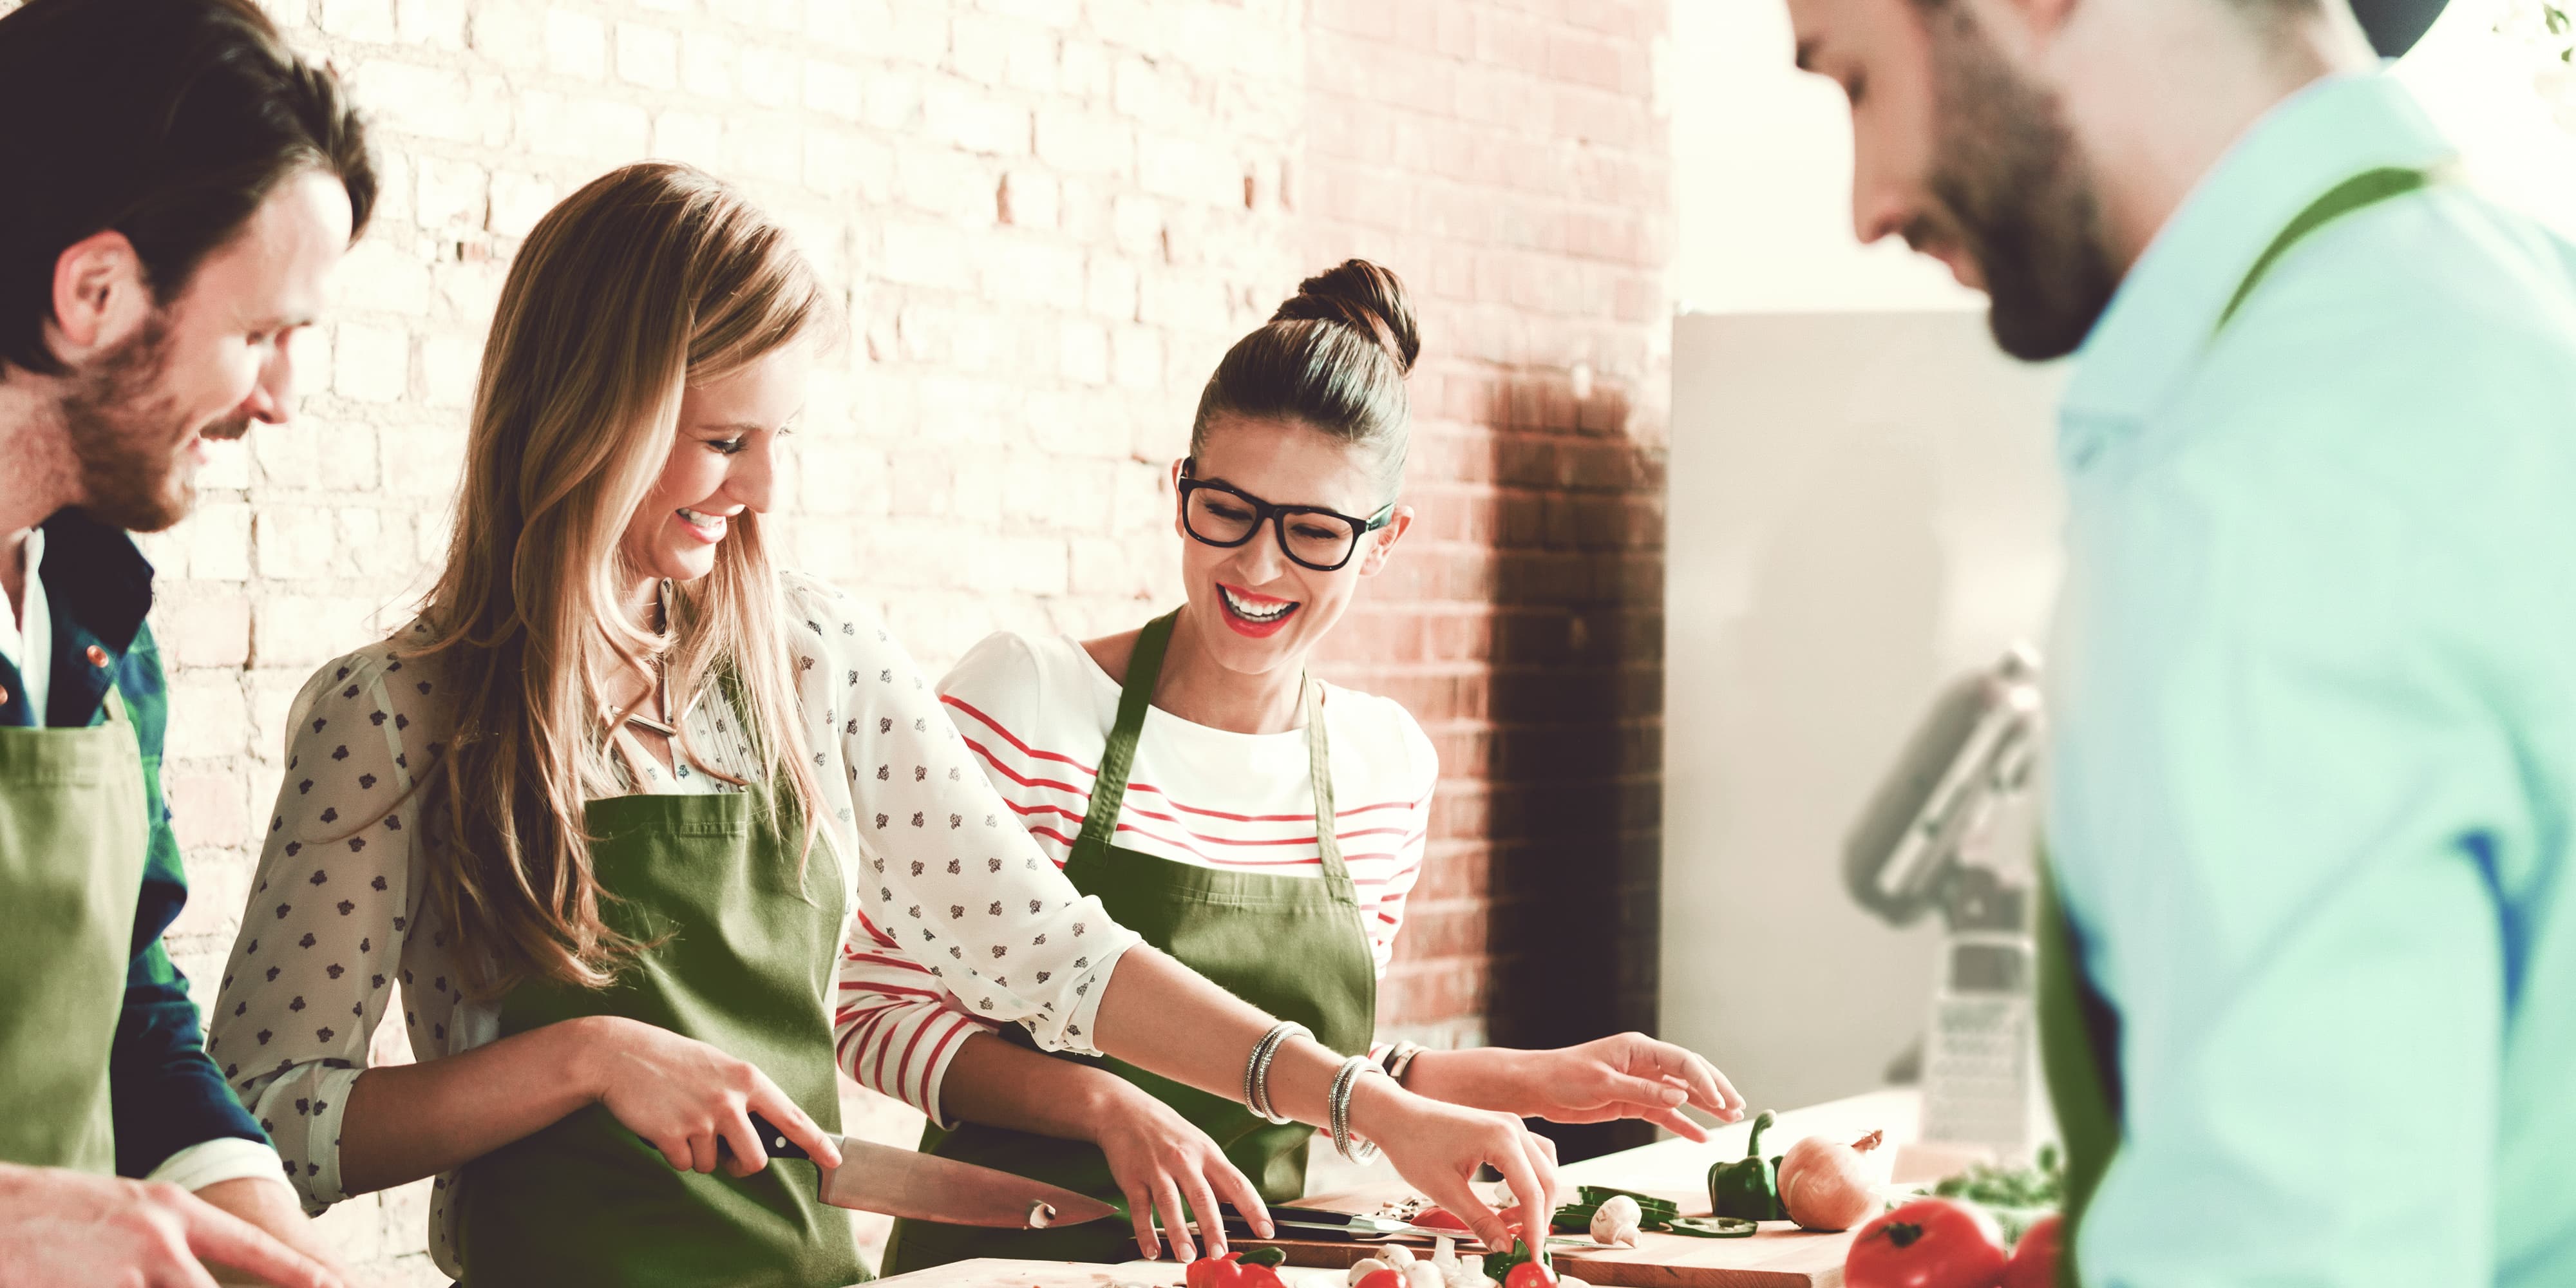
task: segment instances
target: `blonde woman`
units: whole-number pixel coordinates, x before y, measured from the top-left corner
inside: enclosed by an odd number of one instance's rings
[[[1393,558],[1414,514],[1399,498],[1411,427],[1406,380],[1420,343],[1402,282],[1384,267],[1354,259],[1313,277],[1225,356],[1203,390],[1187,458],[1172,465],[1181,606],[1141,627],[1090,640],[998,634],[977,645],[941,683],[943,702],[998,792],[1072,884],[1192,968],[1347,1049],[1371,1051],[1409,1089],[1440,1099],[1573,1123],[1634,1116],[1702,1140],[1685,1104],[1732,1120],[1743,1105],[1723,1076],[1696,1054],[1631,1033],[1565,1049],[1432,1051],[1376,1040],[1376,995],[1421,866],[1438,766],[1431,742],[1397,702],[1310,679],[1306,663],[1362,590]],[[923,995],[924,965],[892,940],[852,949],[838,1022],[862,1082],[912,1102],[935,1120],[924,1148],[1127,1202],[1136,1245],[1153,1255],[1155,1211],[1180,1243],[1179,1192],[1198,1174],[1284,1202],[1303,1194],[1311,1133],[1121,1063],[1053,1058],[1006,1039],[997,1026]],[[1123,1232],[1101,1224],[1018,1234],[905,1221],[897,1226],[886,1268],[900,1273],[976,1255],[1100,1260],[1118,1255]]]
[[[841,943],[853,926],[900,936],[963,1008],[1024,1029],[1043,1048],[1112,1054],[1201,1089],[1237,1095],[1253,1053],[1273,1040],[1267,1094],[1278,1112],[1321,1125],[1338,1111],[1424,1189],[1500,1238],[1506,1217],[1475,1204],[1466,1181],[1491,1162],[1527,1209],[1552,1201],[1553,1157],[1512,1117],[1436,1104],[1373,1077],[1153,951],[1063,880],[992,790],[917,670],[873,616],[823,583],[773,570],[763,531],[777,443],[796,419],[812,354],[834,328],[830,301],[776,226],[712,179],[678,166],[639,164],[595,180],[540,221],[511,269],[483,361],[455,536],[442,574],[410,629],[323,666],[296,702],[286,778],[215,1015],[210,1051],[290,1161],[309,1208],[434,1174],[433,1252],[440,1267],[474,1284],[840,1285],[864,1276],[840,1214],[816,1207],[810,1163],[769,1163],[746,1118],[758,1111],[827,1162],[835,1111],[830,1001]],[[375,1065],[368,1054],[397,987],[417,1064]],[[1187,1196],[1204,1210],[1221,1196],[1258,1211],[1258,1196],[1220,1181]]]

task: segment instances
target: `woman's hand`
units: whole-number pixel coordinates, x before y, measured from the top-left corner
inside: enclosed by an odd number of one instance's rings
[[[827,1169],[841,1162],[836,1142],[823,1131],[759,1069],[712,1046],[648,1024],[617,1017],[590,1017],[564,1022],[585,1027],[574,1070],[592,1099],[606,1107],[622,1124],[659,1150],[675,1169],[712,1173],[721,1165],[736,1178],[761,1171],[769,1158],[748,1116],[759,1112]],[[721,1157],[729,1145],[732,1158]]]
[[[1514,1226],[1544,1230],[1552,1217],[1560,1193],[1553,1142],[1531,1133],[1518,1118],[1503,1112],[1470,1108],[1411,1094],[1384,1077],[1361,1076],[1351,1089],[1350,1112],[1354,1132],[1380,1146],[1401,1177],[1434,1203],[1465,1221],[1490,1250],[1509,1250]],[[1499,1214],[1488,1209],[1469,1184],[1479,1167],[1488,1163],[1500,1171],[1518,1203]]]
[[[0,1163],[0,1283],[61,1285],[112,1284],[170,1288],[214,1288],[208,1266],[247,1272],[258,1282],[301,1288],[331,1288],[341,1282],[337,1275],[255,1227],[174,1186]]]
[[[1196,1256],[1182,1204],[1198,1214],[1209,1256],[1221,1256],[1227,1251],[1218,1195],[1233,1203],[1263,1236],[1275,1233],[1256,1189],[1209,1136],[1159,1099],[1122,1080],[1113,1079],[1118,1089],[1095,1116],[1091,1138],[1106,1157],[1112,1176],[1124,1194],[1139,1248],[1148,1261],[1161,1255],[1154,1222],[1157,1211],[1178,1261],[1189,1262]]]
[[[1560,1123],[1593,1123],[1621,1119],[1643,1119],[1695,1142],[1707,1141],[1708,1133],[1680,1110],[1686,1105],[1699,1108],[1728,1123],[1741,1119],[1746,1104],[1721,1072],[1704,1058],[1684,1048],[1630,1032],[1566,1048],[1502,1053],[1516,1066],[1517,1101],[1495,1107]]]

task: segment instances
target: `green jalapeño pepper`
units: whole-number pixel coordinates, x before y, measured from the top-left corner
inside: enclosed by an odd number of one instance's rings
[[[1763,1133],[1775,1121],[1771,1111],[1764,1111],[1754,1119],[1749,1135],[1746,1156],[1740,1160],[1717,1163],[1707,1175],[1713,1213],[1717,1217],[1758,1221],[1786,1219],[1778,1192],[1776,1160],[1763,1158],[1759,1152]]]

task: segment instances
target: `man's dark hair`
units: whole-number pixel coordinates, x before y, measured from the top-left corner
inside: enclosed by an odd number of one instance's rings
[[[45,341],[56,265],[64,249],[103,230],[119,231],[133,244],[158,303],[176,299],[207,255],[228,242],[280,182],[309,169],[340,179],[352,204],[352,238],[366,225],[377,191],[361,125],[330,71],[298,58],[251,0],[31,0],[0,19],[0,245],[0,376],[11,366],[49,375],[64,369]]]

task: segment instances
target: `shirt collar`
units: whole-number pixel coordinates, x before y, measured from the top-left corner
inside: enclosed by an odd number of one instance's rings
[[[153,569],[126,531],[101,522],[76,509],[62,511],[42,525],[47,538],[45,558],[39,574],[44,579],[58,644],[74,629],[112,655],[120,655],[132,645],[151,607]]]
[[[2069,470],[2080,470],[2091,457],[2105,429],[2144,423],[2197,363],[2229,300],[2272,239],[2309,203],[2352,174],[2383,166],[2429,167],[2451,160],[2456,151],[2399,81],[2384,72],[2323,77],[2274,107],[2243,135],[2200,181],[2129,271],[2077,354],[2076,367],[2062,403],[2060,450]]]

